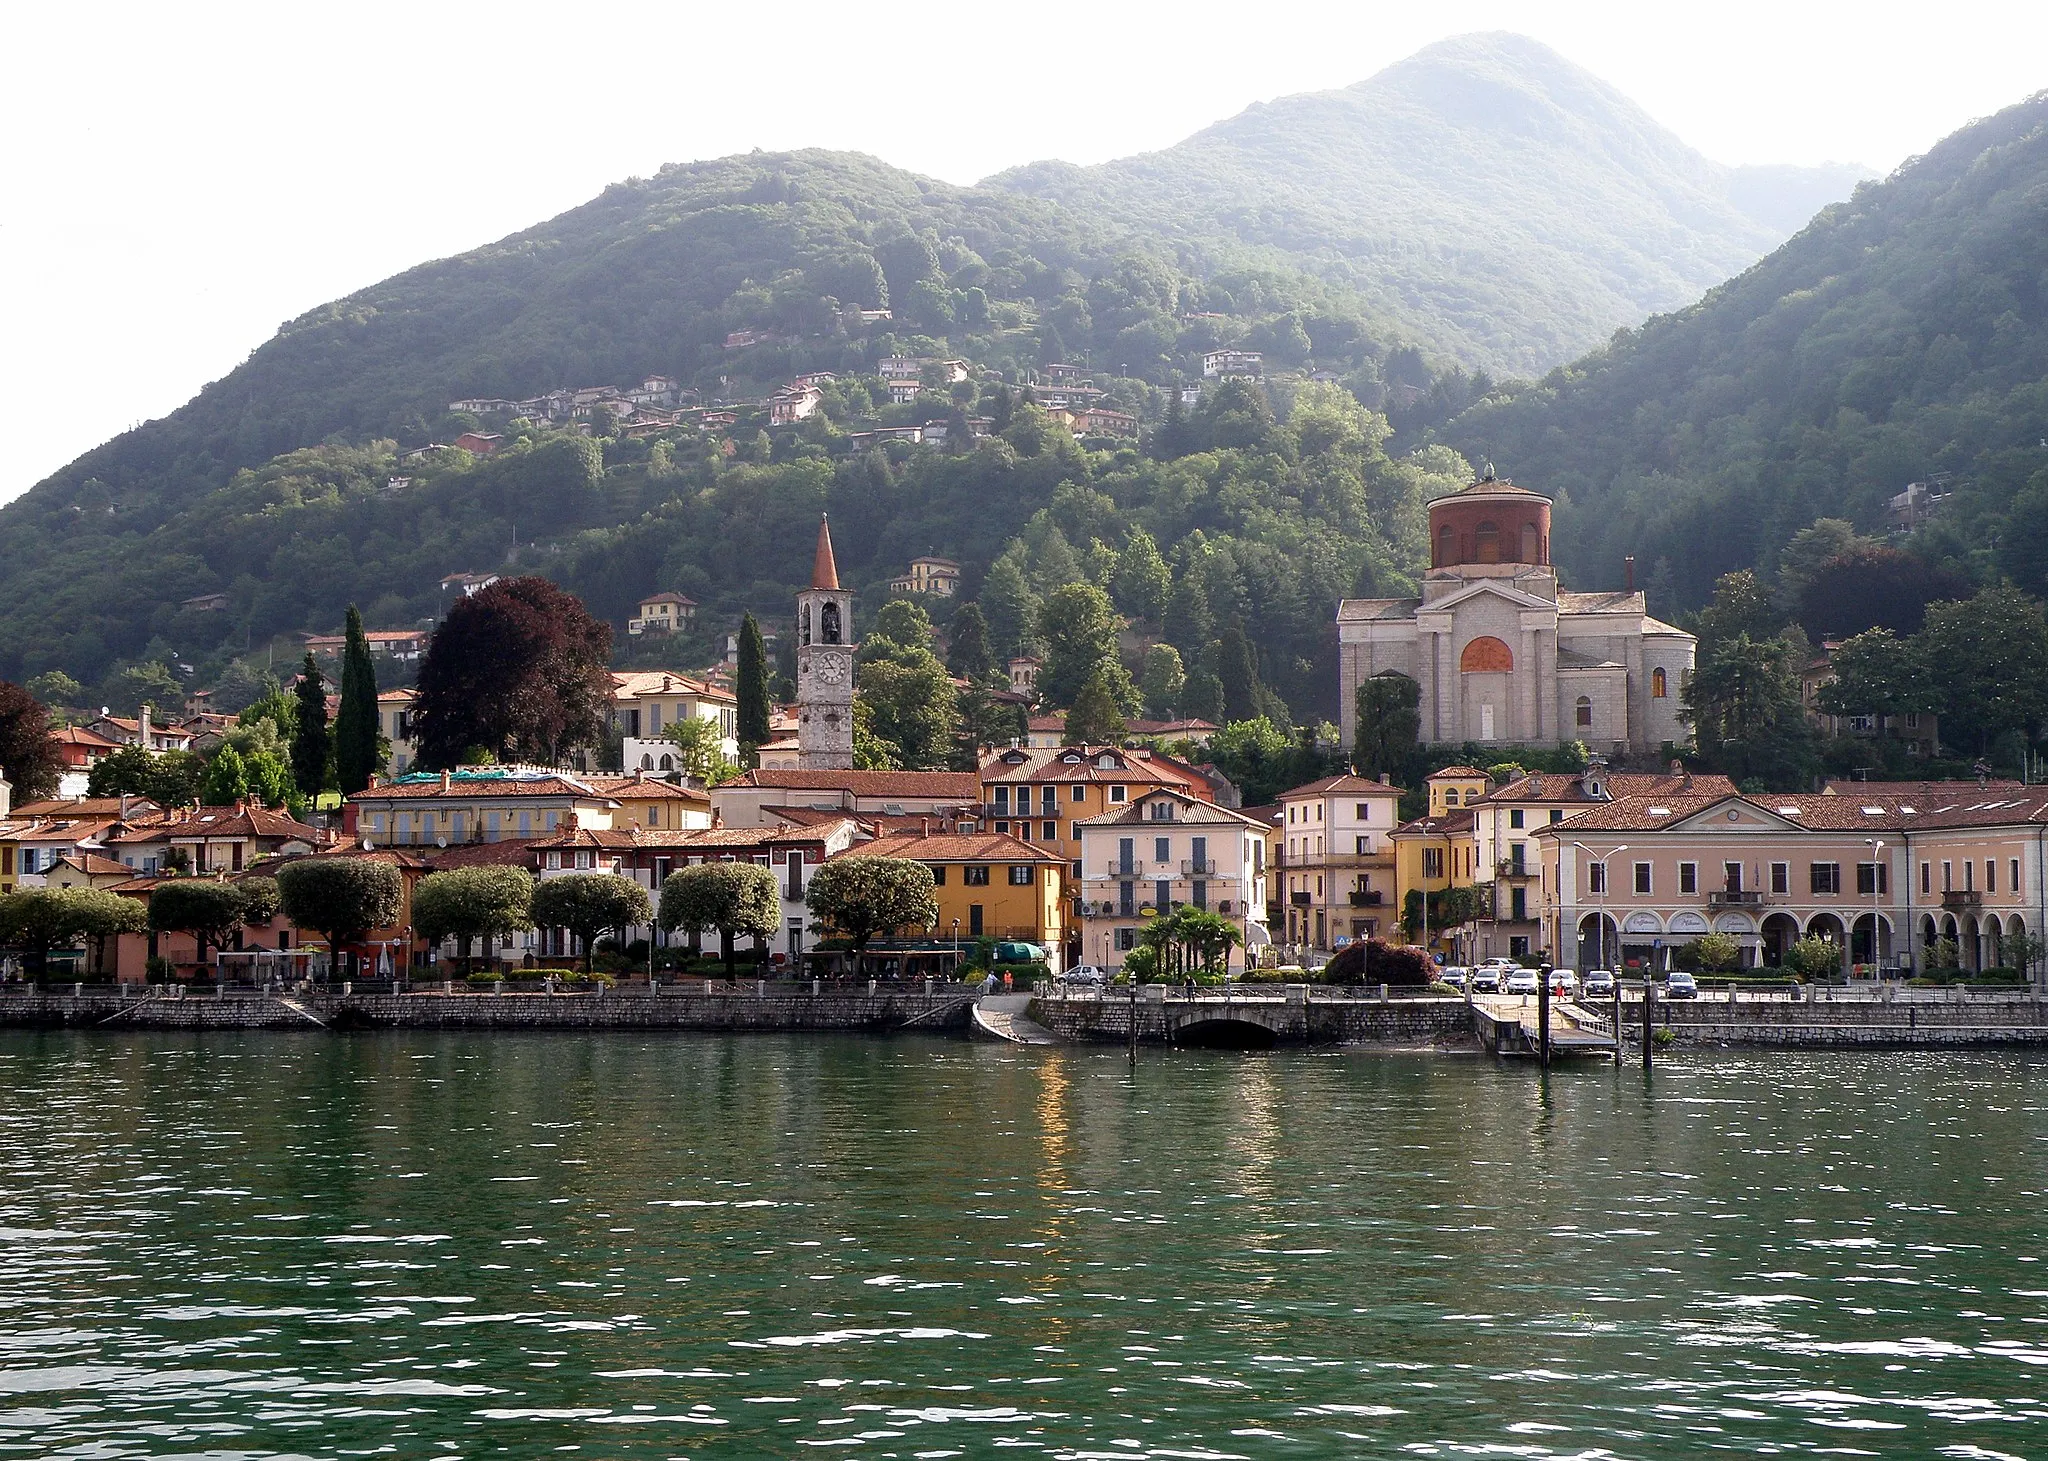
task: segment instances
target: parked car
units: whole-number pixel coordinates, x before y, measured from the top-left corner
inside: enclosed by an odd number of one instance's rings
[[[1579,979],[1575,970],[1560,967],[1552,969],[1550,976],[1550,985],[1553,995],[1565,997],[1575,997],[1579,989]]]
[[[1439,970],[1437,977],[1440,981],[1460,990],[1464,990],[1472,975],[1472,970],[1461,966],[1446,966]]]
[[[1083,964],[1074,967],[1061,976],[1064,983],[1090,987],[1102,987],[1108,983],[1108,972],[1098,966]]]
[[[1665,998],[1675,1000],[1689,1000],[1698,998],[1698,985],[1693,975],[1683,971],[1672,971],[1667,975],[1663,993]]]
[[[1539,993],[1541,986],[1539,971],[1531,969],[1517,968],[1508,974],[1504,987],[1507,994],[1532,995]]]
[[[1583,981],[1582,992],[1585,997],[1590,998],[1611,999],[1615,993],[1616,981],[1612,971],[1604,969],[1589,970]]]
[[[1473,969],[1470,977],[1471,989],[1475,992],[1495,993],[1500,990],[1503,972],[1498,966],[1484,965]]]

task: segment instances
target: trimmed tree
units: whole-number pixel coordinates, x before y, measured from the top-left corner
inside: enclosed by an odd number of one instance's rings
[[[810,911],[850,939],[858,974],[866,945],[875,934],[905,927],[928,929],[935,925],[940,914],[933,893],[934,884],[930,867],[917,861],[867,854],[848,854],[826,861],[812,878],[805,896]]]
[[[1842,968],[1842,946],[1831,939],[1810,935],[1797,940],[1784,952],[1783,965],[1804,980],[1810,982],[1832,979]]]
[[[311,651],[306,654],[295,688],[297,715],[290,753],[293,778],[300,792],[310,801],[326,788],[331,767],[332,750],[326,701],[326,684]]]
[[[765,647],[757,622],[750,612],[744,615],[739,637],[736,684],[737,708],[737,738],[741,745],[743,762],[752,765],[754,750],[771,739],[769,683]]]
[[[398,868],[390,863],[355,857],[323,857],[292,863],[281,869],[276,878],[281,909],[295,925],[321,933],[330,948],[330,978],[348,943],[361,941],[372,929],[396,923],[402,903],[403,881]]]
[[[46,974],[49,950],[87,937],[98,940],[125,932],[140,932],[146,924],[143,907],[132,899],[94,888],[21,888],[0,897],[0,944],[24,950],[31,977],[40,979]]]
[[[363,792],[383,764],[377,704],[378,690],[376,673],[358,609],[352,603],[347,610],[345,646],[341,677],[340,700],[334,727],[334,756],[339,788],[346,796]]]
[[[465,974],[469,973],[472,941],[479,937],[492,937],[532,927],[533,878],[524,870],[514,867],[473,867],[435,873],[422,880],[413,891],[413,926],[420,936],[435,945],[450,937],[458,939]]]
[[[591,972],[595,941],[606,931],[620,931],[648,920],[652,908],[646,891],[627,877],[606,873],[574,873],[542,880],[532,893],[531,916],[535,926],[567,928],[582,944],[585,973]]]
[[[723,959],[728,979],[734,974],[734,942],[739,935],[750,934],[758,941],[772,937],[781,923],[780,883],[770,868],[751,863],[717,863],[702,864],[677,870],[666,879],[661,888],[659,924],[667,930],[689,930],[694,937],[705,928],[715,929],[721,934]]]
[[[208,946],[225,947],[247,920],[249,906],[240,887],[213,879],[196,877],[163,882],[151,893],[147,910],[148,927],[153,933],[184,932],[194,936],[196,962],[205,962]]]

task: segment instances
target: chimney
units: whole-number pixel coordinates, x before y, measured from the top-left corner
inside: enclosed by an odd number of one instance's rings
[[[131,797],[129,793],[122,793],[119,797],[119,817],[121,821],[125,822],[128,816]]]
[[[1634,580],[1635,574],[1635,559],[1633,555],[1627,555],[1624,559],[1624,591],[1633,593],[1635,586]]]
[[[1391,773],[1383,772],[1380,777],[1380,782],[1384,785],[1391,785]]]
[[[441,789],[443,793],[449,792],[452,788],[452,771],[444,769],[441,775]]]
[[[722,810],[714,806],[711,822],[711,826],[712,830],[718,830],[723,828]]]
[[[920,835],[927,837],[931,834],[930,817],[920,817]]]
[[[151,748],[151,731],[153,707],[147,703],[140,705],[138,720],[139,732],[138,745],[147,752]]]

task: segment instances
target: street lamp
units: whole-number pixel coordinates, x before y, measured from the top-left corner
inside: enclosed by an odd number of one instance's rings
[[[1574,841],[1572,845],[1588,855],[1601,869],[1600,887],[1597,891],[1599,901],[1596,907],[1596,927],[1598,967],[1607,968],[1604,941],[1606,919],[1604,911],[1604,902],[1608,886],[1607,865],[1608,859],[1628,850],[1627,844],[1611,848],[1606,854],[1597,854],[1583,842]]]
[[[1881,854],[1886,844],[1881,838],[1864,838],[1865,842],[1873,848],[1872,865],[1872,893],[1873,903],[1871,941],[1871,961],[1873,981],[1881,986],[1883,981],[1880,963],[1880,891],[1884,881]]]

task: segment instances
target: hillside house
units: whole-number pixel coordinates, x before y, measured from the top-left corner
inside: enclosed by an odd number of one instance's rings
[[[613,671],[614,695],[610,717],[612,728],[621,735],[623,764],[625,772],[674,773],[682,768],[680,750],[664,731],[686,719],[709,721],[716,731],[716,748],[728,759],[738,758],[736,694],[701,678],[668,671]]]
[[[694,623],[698,603],[687,596],[673,591],[663,591],[643,598],[639,603],[637,616],[627,622],[628,635],[640,635],[646,633],[669,633],[687,629]]]
[[[488,456],[494,453],[503,442],[502,436],[490,433],[464,432],[457,437],[453,445],[478,456]]]
[[[961,565],[955,561],[933,556],[924,556],[912,559],[908,571],[890,582],[891,592],[926,594],[934,597],[951,598],[957,594],[962,574]]]
[[[1226,348],[1207,352],[1203,359],[1203,373],[1206,378],[1223,379],[1234,377],[1258,378],[1264,373],[1262,352]]]

